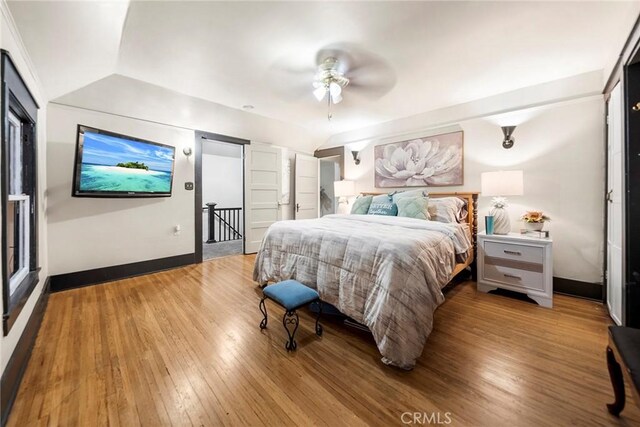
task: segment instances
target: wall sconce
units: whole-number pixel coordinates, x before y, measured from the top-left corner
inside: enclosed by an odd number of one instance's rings
[[[188,157],[191,156],[193,152],[191,147],[184,147],[183,150],[183,154]]]
[[[359,151],[352,150],[354,151],[351,151],[353,158],[355,164],[358,165],[360,164],[360,160],[358,156],[359,156]]]
[[[503,148],[508,149],[512,148],[514,144],[515,141],[512,135],[516,127],[517,126],[503,126],[502,129],[504,135],[504,139],[502,143]]]

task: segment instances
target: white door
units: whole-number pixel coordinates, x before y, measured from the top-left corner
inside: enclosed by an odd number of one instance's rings
[[[245,195],[246,199],[245,230],[245,253],[254,253],[259,250],[262,240],[269,226],[281,219],[280,204],[281,195],[282,153],[280,148],[258,143],[252,143],[246,147],[245,168]]]
[[[623,155],[622,151],[623,139],[622,130],[623,126],[621,86],[619,82],[612,92],[608,105],[608,166],[607,189],[607,211],[608,215],[607,234],[607,303],[610,315],[616,324],[620,325],[622,320],[623,259],[622,253],[623,235],[623,191],[624,187],[623,174]]]
[[[295,159],[295,178],[294,182],[295,190],[295,219],[305,219],[318,218],[319,196],[319,165],[318,158],[306,155],[296,154]]]

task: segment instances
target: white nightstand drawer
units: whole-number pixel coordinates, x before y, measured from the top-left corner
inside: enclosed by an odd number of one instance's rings
[[[485,255],[491,257],[502,258],[521,261],[539,264],[543,263],[543,247],[521,245],[508,243],[488,242],[484,242],[484,247]]]
[[[510,285],[538,291],[545,291],[543,271],[532,271],[513,268],[498,265],[484,264],[483,279]]]
[[[551,308],[553,304],[553,268],[552,239],[548,238],[543,239],[512,233],[505,235],[487,235],[482,232],[478,234],[478,270],[477,285],[478,291],[486,293],[499,288],[507,289],[525,294],[542,306]]]

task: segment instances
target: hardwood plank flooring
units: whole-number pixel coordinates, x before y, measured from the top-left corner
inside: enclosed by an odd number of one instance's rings
[[[630,397],[620,420],[607,414],[605,404],[613,400],[605,360],[608,318],[602,304],[556,295],[553,310],[508,297],[477,293],[473,282],[463,282],[447,292],[447,300],[436,312],[434,329],[414,371],[406,372],[383,365],[371,336],[325,319],[323,338],[315,337],[313,317],[302,310],[297,352],[287,353],[284,348],[285,334],[280,322],[283,310],[269,302],[270,327],[262,333],[258,326],[261,316],[258,306],[261,291],[251,279],[253,256],[232,256],[165,272],[89,287],[52,294],[38,338],[8,424],[12,426],[45,425],[114,426],[153,425],[401,425],[412,416],[401,414],[417,412],[424,425],[432,413],[440,413],[440,422],[452,421],[451,425],[484,426],[640,425],[640,412]]]

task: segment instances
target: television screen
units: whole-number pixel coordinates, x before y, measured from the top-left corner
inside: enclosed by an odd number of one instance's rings
[[[77,139],[73,196],[98,197],[159,197],[171,195],[175,148],[170,146],[79,125]]]

